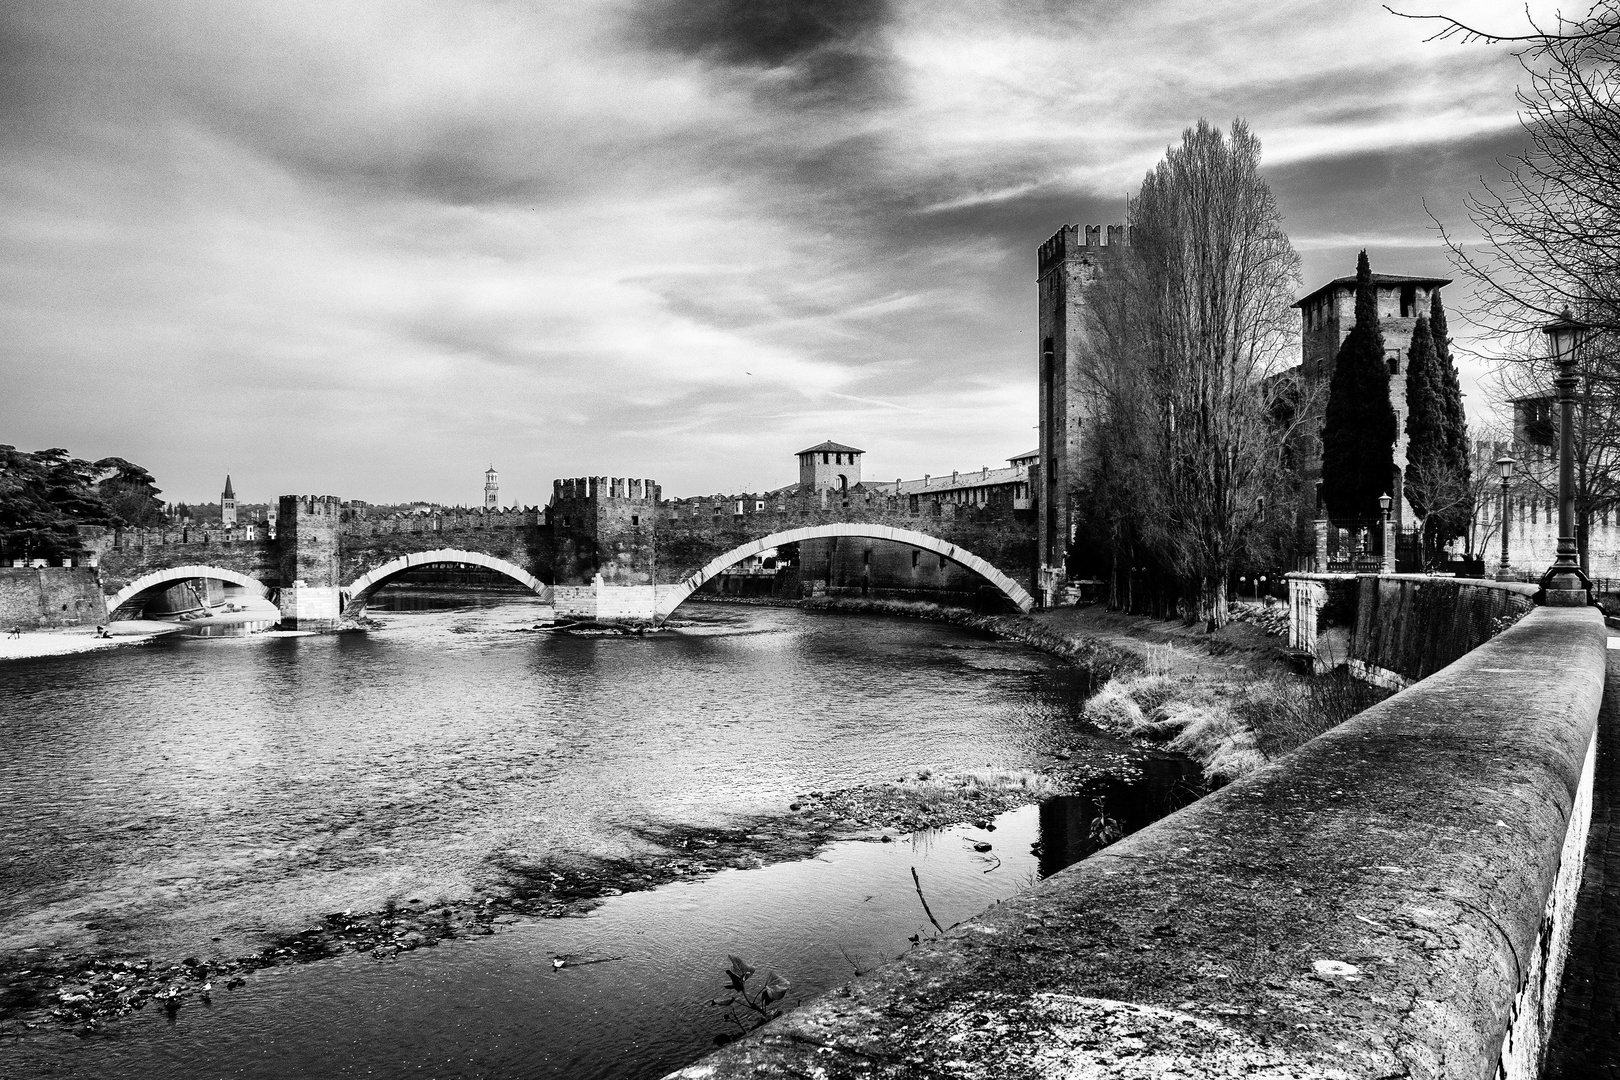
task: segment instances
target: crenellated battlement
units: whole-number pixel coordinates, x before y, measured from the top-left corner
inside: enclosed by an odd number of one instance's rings
[[[1062,262],[1089,254],[1095,256],[1113,249],[1131,246],[1131,229],[1125,224],[1089,225],[1066,224],[1041,245],[1038,252],[1038,276],[1043,276]]]
[[[554,480],[553,502],[615,499],[652,502],[658,502],[660,491],[659,486],[652,479],[632,478],[617,478],[602,476],[590,476],[575,478]]]
[[[298,515],[308,517],[327,517],[338,519],[342,514],[342,502],[339,497],[330,495],[282,495],[279,501],[279,516]]]

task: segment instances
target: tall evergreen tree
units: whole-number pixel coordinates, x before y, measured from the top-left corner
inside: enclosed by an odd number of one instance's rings
[[[1440,292],[1437,288],[1432,295],[1430,321],[1430,329],[1444,385],[1447,435],[1448,463],[1463,488],[1471,491],[1472,456],[1460,380],[1451,350],[1446,317]],[[1464,505],[1446,511],[1448,538],[1464,534],[1473,515],[1472,494]]]
[[[1418,316],[1408,352],[1406,383],[1406,417],[1407,451],[1406,498],[1419,517],[1427,518],[1438,509],[1434,481],[1448,472],[1450,449],[1444,380],[1427,318]]]
[[[1346,522],[1379,517],[1378,497],[1393,491],[1393,454],[1397,425],[1389,399],[1389,375],[1382,332],[1377,314],[1376,295],[1365,250],[1358,257],[1355,311],[1355,323],[1340,348],[1331,379],[1322,435],[1322,497],[1332,518]]]

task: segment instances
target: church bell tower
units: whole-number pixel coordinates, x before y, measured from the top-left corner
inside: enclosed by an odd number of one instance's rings
[[[484,498],[484,509],[494,509],[499,506],[498,485],[498,475],[492,464],[485,473]]]

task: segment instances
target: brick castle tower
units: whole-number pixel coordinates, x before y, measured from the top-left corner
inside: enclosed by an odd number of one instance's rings
[[[598,574],[606,585],[652,585],[655,570],[654,527],[660,496],[659,486],[651,480],[596,476],[554,481],[553,499],[547,511],[554,543],[553,567],[556,585],[589,585]]]
[[[1039,365],[1039,461],[1030,473],[1037,525],[1039,588],[1047,594],[1047,602],[1064,579],[1091,452],[1092,430],[1099,406],[1082,375],[1082,364],[1092,345],[1087,307],[1097,279],[1131,242],[1126,225],[1080,225],[1067,224],[1039,247],[1037,265]]]

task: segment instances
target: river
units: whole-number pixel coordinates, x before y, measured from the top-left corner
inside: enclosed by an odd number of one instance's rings
[[[717,604],[688,604],[679,629],[645,637],[584,638],[529,632],[539,609],[525,597],[384,591],[369,609],[382,628],[366,634],[174,638],[135,648],[0,666],[0,801],[0,966],[19,986],[30,970],[71,954],[216,962],[281,940],[333,912],[475,906],[557,866],[587,874],[654,856],[671,831],[792,820],[795,799],[931,770],[1038,770],[1065,758],[1149,775],[1156,806],[1185,773],[1180,765],[1109,740],[1076,720],[1091,683],[1084,673],[1027,649],[954,628],[896,619]],[[578,918],[499,917],[479,937],[377,958],[370,952],[254,971],[241,986],[167,1016],[156,1006],[88,1028],[0,1021],[0,1073],[10,1076],[659,1076],[741,1026],[716,1004],[728,953],[788,977],[790,1005],[904,951],[911,936],[935,933],[918,892],[942,926],[969,917],[1085,851],[1096,807],[1067,801],[1004,813],[993,822],[895,836],[892,843],[840,840],[811,857],[716,872],[611,897]],[[1133,827],[1152,815],[1137,788],[1116,785],[1112,812]]]

